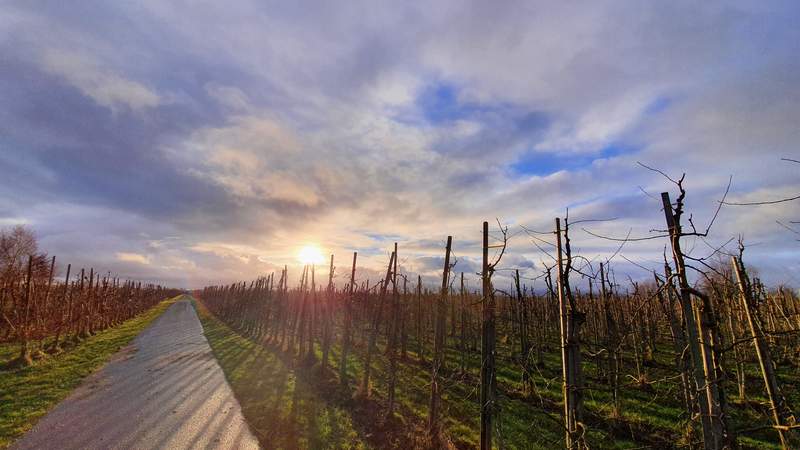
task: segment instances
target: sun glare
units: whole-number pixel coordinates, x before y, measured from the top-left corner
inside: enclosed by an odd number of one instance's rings
[[[306,245],[300,249],[298,254],[298,258],[301,263],[305,265],[316,264],[320,264],[324,262],[324,257],[319,247],[315,245]]]

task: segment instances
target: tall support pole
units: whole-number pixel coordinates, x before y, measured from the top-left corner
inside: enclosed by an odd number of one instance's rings
[[[386,274],[381,284],[381,290],[377,302],[373,307],[373,311],[371,319],[372,324],[364,362],[364,374],[362,383],[361,392],[364,398],[369,398],[371,391],[370,377],[371,375],[371,359],[374,352],[382,313],[383,303],[392,273],[393,263],[396,257],[396,253],[392,252]]]
[[[423,350],[423,342],[422,331],[423,323],[422,308],[422,304],[421,300],[422,296],[421,275],[418,274],[417,289],[416,288],[417,308],[417,351],[419,360],[422,361],[424,357]]]
[[[397,348],[399,320],[399,293],[397,283],[398,244],[394,242],[394,251],[395,255],[391,279],[393,288],[392,292],[391,311],[389,323],[387,350],[389,354],[390,365],[389,370],[387,418],[392,418],[394,414],[395,396],[397,377]]]
[[[431,390],[429,412],[429,432],[432,440],[438,442],[440,434],[439,413],[441,399],[440,384],[440,376],[439,372],[442,366],[444,353],[444,338],[446,323],[445,324],[448,290],[448,283],[450,267],[450,258],[452,242],[452,236],[448,236],[447,240],[442,281],[440,295],[436,307],[435,329],[434,352],[432,361],[431,378]]]
[[[606,337],[606,348],[609,360],[609,374],[608,379],[612,389],[613,407],[614,416],[619,417],[620,413],[619,382],[619,377],[620,357],[618,332],[607,288],[606,271],[607,269],[601,261],[599,268],[600,270],[600,293],[605,317]]]
[[[670,267],[665,261],[665,281],[663,285],[666,292],[667,304],[665,305],[670,323],[670,329],[674,346],[676,370],[680,373],[681,378],[683,402],[687,413],[691,416],[693,412],[694,396],[690,386],[690,371],[689,362],[684,355],[684,350],[686,347],[684,331],[675,313],[675,307],[674,284],[672,280],[672,272]],[[654,270],[653,274],[656,284],[660,283]]]
[[[732,265],[737,278],[739,292],[748,324],[754,340],[754,344],[768,397],[774,421],[783,449],[791,448],[789,430],[784,429],[788,418],[791,414],[786,405],[779,389],[769,349],[759,322],[755,319],[753,312],[755,308],[751,296],[751,292],[748,286],[748,278],[741,260],[732,255]]]
[[[322,365],[323,371],[327,370],[329,357],[332,329],[332,318],[334,291],[333,279],[335,270],[334,265],[334,255],[331,253],[329,267],[328,284],[322,305],[320,309],[322,329]]]
[[[344,327],[342,339],[342,347],[340,367],[340,381],[343,386],[347,386],[347,356],[350,344],[351,337],[352,315],[352,304],[354,300],[355,276],[357,257],[357,252],[354,252],[349,285],[349,293],[347,297],[345,297],[344,314]]]
[[[495,306],[488,255],[489,243],[488,222],[483,222],[483,249],[482,272],[482,307],[481,374],[480,378],[481,384],[480,396],[481,408],[481,421],[480,438],[482,450],[488,450],[492,448],[492,422],[495,403]]]
[[[525,297],[522,292],[520,284],[520,274],[518,268],[514,274],[514,278],[518,308],[517,318],[519,322],[520,344],[520,364],[522,372],[522,382],[523,390],[526,394],[530,393],[531,387],[528,363],[529,359],[528,324],[528,310]]]
[[[557,275],[557,292],[559,312],[560,336],[560,342],[562,361],[562,393],[564,400],[565,445],[566,449],[572,449],[574,445],[573,434],[575,430],[575,418],[572,406],[574,394],[572,390],[574,380],[571,379],[572,371],[570,365],[571,360],[568,345],[568,341],[569,331],[568,327],[567,300],[565,297],[563,276],[564,276],[563,258],[560,217],[555,219],[556,233],[556,244],[558,272]]]
[[[32,288],[31,284],[32,280],[32,272],[33,256],[29,255],[28,259],[26,281],[25,280],[24,309],[24,313],[20,335],[20,340],[21,340],[19,361],[24,365],[31,365],[32,361],[29,343],[30,334],[31,310],[32,310],[31,303],[33,302],[32,295]]]
[[[704,355],[708,355],[709,352],[704,351],[701,331],[702,323],[698,323],[695,309],[692,305],[691,291],[686,274],[684,258],[680,245],[681,230],[676,223],[670,198],[668,192],[662,192],[661,197],[666,223],[668,227],[673,257],[679,289],[680,301],[688,336],[690,353],[692,357],[694,381],[698,392],[697,396],[700,412],[704,446],[706,450],[720,448],[720,435],[715,432],[711,414],[714,403],[713,390],[713,382],[706,377],[707,370],[703,370],[707,365],[704,360]]]

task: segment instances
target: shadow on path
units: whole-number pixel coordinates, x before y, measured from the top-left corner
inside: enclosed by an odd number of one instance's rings
[[[172,305],[128,346],[115,355],[111,362],[87,379],[66,399],[57,406],[11,448],[16,449],[32,449],[181,448],[258,448],[258,442],[250,431],[221,369],[212,353],[194,309],[189,300],[181,300]]]

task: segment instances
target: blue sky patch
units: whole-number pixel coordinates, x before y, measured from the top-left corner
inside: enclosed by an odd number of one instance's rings
[[[424,88],[415,101],[416,105],[420,110],[427,121],[435,124],[455,120],[464,117],[465,113],[464,109],[460,107],[458,100],[458,93],[457,89],[453,84],[442,82],[438,82]]]
[[[635,152],[637,148],[620,144],[612,144],[605,147],[598,152],[587,154],[562,153],[530,152],[525,154],[514,163],[509,166],[512,174],[518,176],[546,176],[562,170],[579,170],[588,167],[595,161],[599,159],[605,159]]]
[[[647,106],[645,110],[645,114],[650,115],[658,114],[668,108],[672,103],[672,98],[662,96],[657,98]]]

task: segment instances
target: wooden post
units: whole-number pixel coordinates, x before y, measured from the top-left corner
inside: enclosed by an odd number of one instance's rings
[[[282,307],[281,320],[280,324],[281,328],[280,339],[280,348],[283,348],[286,341],[287,327],[289,324],[290,305],[288,295],[288,268],[286,264],[283,269],[283,274],[282,278],[283,284],[281,292],[281,301]]]
[[[403,275],[403,293],[401,299],[400,312],[401,334],[401,360],[407,360],[407,343],[408,339],[407,326],[408,315],[407,306],[408,293],[407,286],[408,277]]]
[[[460,307],[461,311],[460,330],[460,354],[461,358],[460,371],[462,374],[466,373],[467,346],[466,339],[467,303],[463,272],[460,273]]]
[[[746,273],[742,261],[736,257],[732,255],[732,265],[737,278],[740,296],[748,324],[754,340],[754,344],[768,397],[773,417],[783,449],[789,449],[791,444],[791,431],[783,429],[786,425],[786,420],[792,414],[787,408],[779,389],[769,348],[760,325],[754,316],[755,307],[752,301]]]
[[[324,372],[327,369],[329,356],[332,328],[332,306],[334,294],[333,278],[334,276],[334,256],[332,253],[330,257],[329,276],[329,281],[324,302],[321,308],[322,335],[322,366]]]
[[[315,359],[315,353],[314,349],[315,345],[318,316],[317,311],[318,307],[318,303],[315,280],[315,264],[311,264],[311,302],[308,313],[310,317],[309,321],[308,340],[307,359],[309,363],[313,362]]]
[[[29,345],[30,331],[30,327],[31,303],[33,302],[31,293],[32,289],[32,263],[33,257],[29,255],[27,267],[27,272],[25,286],[25,292],[24,313],[20,335],[20,351],[19,360],[22,365],[31,365],[33,362],[31,356]]]
[[[61,300],[61,307],[65,307],[66,311],[59,309],[60,313],[55,336],[52,346],[52,352],[59,352],[59,342],[61,333],[64,326],[69,323],[71,318],[72,298],[70,294],[69,281],[71,268],[71,264],[68,264],[64,284],[64,291]],[[67,297],[66,307],[64,304]]]
[[[436,309],[434,351],[431,370],[431,390],[429,410],[429,433],[432,441],[437,445],[440,437],[439,411],[441,399],[439,370],[441,369],[444,355],[444,339],[446,331],[446,313],[448,290],[448,283],[450,267],[450,258],[452,242],[452,236],[448,236],[446,246],[441,289]]]
[[[670,322],[670,329],[675,355],[675,366],[681,377],[682,393],[683,401],[687,414],[691,417],[693,411],[694,397],[690,388],[689,363],[683,355],[686,345],[684,337],[684,332],[675,314],[674,285],[671,279],[671,269],[669,265],[665,263],[665,283],[663,287],[666,291],[667,304],[665,306],[668,318]],[[658,278],[654,270],[653,275],[658,286]]]
[[[562,394],[564,401],[565,439],[565,447],[571,450],[574,446],[574,441],[573,434],[576,428],[573,406],[573,381],[571,378],[572,371],[570,353],[568,347],[568,338],[569,332],[568,328],[567,299],[565,298],[563,274],[563,254],[562,250],[560,218],[555,218],[556,231],[557,263],[558,267],[557,280],[557,290],[560,324],[560,343],[562,359]]]
[[[352,312],[352,306],[355,284],[355,276],[357,256],[357,252],[354,251],[349,288],[349,294],[345,299],[344,316],[344,327],[342,341],[342,347],[340,367],[340,381],[343,386],[347,386],[347,355],[350,343],[351,336]]]
[[[417,289],[416,288],[417,308],[417,352],[418,358],[421,362],[424,358],[423,349],[423,342],[422,329],[423,325],[422,306],[421,300],[422,294],[421,275],[418,274]]]
[[[522,372],[522,379],[523,391],[528,395],[531,390],[531,386],[529,368],[529,356],[530,348],[528,340],[528,310],[525,297],[522,292],[520,284],[520,276],[518,268],[514,277],[518,306],[518,318],[520,323],[519,327],[520,335],[520,364]]]
[[[55,266],[56,256],[54,255],[51,260],[51,263],[49,268],[48,283],[46,288],[45,295],[41,308],[46,311],[48,307],[53,280]]]
[[[671,201],[668,192],[663,192],[661,196],[665,217],[669,232],[672,251],[679,288],[680,301],[689,341],[689,348],[692,356],[693,372],[701,418],[704,448],[708,450],[720,448],[721,434],[717,432],[712,420],[711,412],[714,406],[713,387],[713,380],[707,379],[707,374],[712,373],[709,369],[706,356],[709,352],[704,351],[701,332],[702,322],[698,323],[696,315],[697,309],[693,305],[688,280],[686,275],[683,255],[680,245],[681,230],[675,221]]]
[[[482,285],[482,333],[481,348],[480,403],[481,409],[480,432],[480,445],[482,450],[489,450],[492,446],[492,419],[495,401],[495,307],[488,255],[489,245],[488,222],[483,222]]]
[[[396,254],[392,252],[387,270],[386,275],[383,281],[379,297],[377,303],[374,307],[374,311],[372,319],[372,327],[370,333],[364,364],[364,375],[361,389],[361,393],[364,398],[369,398],[371,391],[370,381],[371,371],[371,359],[375,348],[382,309],[383,302],[390,279]]]
[[[389,368],[388,399],[387,417],[391,418],[394,413],[395,394],[397,375],[397,351],[399,308],[399,293],[397,283],[397,272],[398,246],[395,241],[394,246],[395,258],[392,273],[392,283],[393,287],[392,296],[391,314],[388,325],[389,327],[388,348],[390,364]]]
[[[600,263],[600,279],[601,287],[600,292],[605,316],[606,338],[606,349],[608,353],[609,363],[609,379],[612,390],[614,413],[615,417],[620,417],[619,380],[620,356],[618,331],[609,299],[609,295],[607,290],[606,269],[602,263]]]

